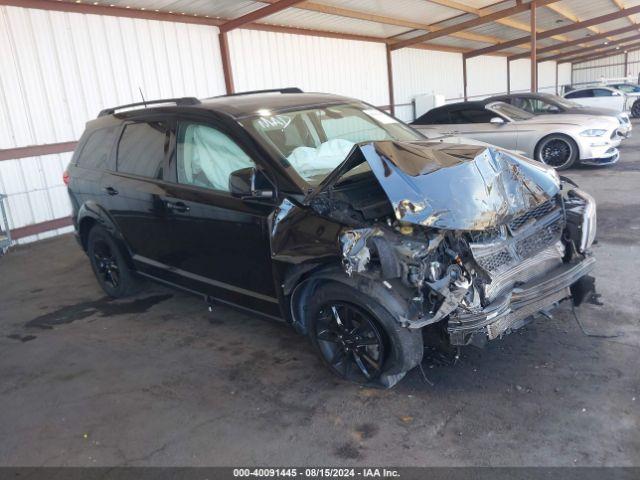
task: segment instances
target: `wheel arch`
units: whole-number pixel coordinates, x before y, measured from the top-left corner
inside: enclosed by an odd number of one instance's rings
[[[94,202],[87,202],[79,208],[76,222],[78,233],[83,250],[86,252],[88,248],[88,244],[89,234],[93,227],[97,225],[102,227],[110,233],[126,261],[128,267],[133,269],[134,265],[131,253],[122,234],[114,221],[106,210],[98,204]]]

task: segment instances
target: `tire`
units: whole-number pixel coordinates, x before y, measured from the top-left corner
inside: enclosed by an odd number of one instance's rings
[[[631,116],[634,118],[636,118],[640,117],[640,100],[636,100],[633,104],[631,108]]]
[[[575,141],[566,135],[558,134],[552,134],[540,140],[535,150],[535,158],[539,161],[558,170],[565,170],[571,167],[577,161],[579,154],[579,150]]]
[[[121,251],[112,237],[105,229],[99,226],[94,226],[90,231],[88,236],[87,253],[89,257],[92,268],[98,282],[107,295],[114,298],[121,298],[129,296],[137,292],[141,282],[129,268]]]
[[[421,331],[411,332],[399,326],[396,320],[379,304],[371,297],[344,284],[333,282],[320,284],[310,298],[307,306],[308,332],[311,342],[322,361],[333,373],[341,378],[352,382],[374,386],[391,387],[404,376],[407,371],[417,365],[422,357],[422,342]],[[336,317],[340,319],[344,328],[340,329]],[[420,352],[420,357],[415,359],[415,350]]]

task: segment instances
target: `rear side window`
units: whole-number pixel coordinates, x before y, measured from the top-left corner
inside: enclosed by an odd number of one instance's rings
[[[583,90],[579,91],[571,92],[565,95],[565,98],[583,98],[592,97],[594,96],[593,91],[594,90],[589,89],[587,90]]]
[[[151,122],[149,123],[135,123],[126,125],[119,142],[117,153],[117,171],[152,178],[161,179],[165,152],[168,145],[168,128],[164,122]]]
[[[113,126],[115,127],[103,128],[91,133],[81,150],[80,154],[77,159],[76,165],[87,168],[104,169],[110,168],[109,163],[110,155],[116,133],[120,126]]]

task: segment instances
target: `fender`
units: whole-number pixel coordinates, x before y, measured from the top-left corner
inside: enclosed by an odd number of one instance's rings
[[[114,220],[107,210],[94,201],[86,201],[79,209],[76,218],[76,229],[77,233],[80,237],[82,248],[87,251],[86,239],[82,238],[81,226],[84,220],[90,219],[102,227],[110,233],[121,251],[126,261],[129,268],[135,269],[130,250],[125,239]]]

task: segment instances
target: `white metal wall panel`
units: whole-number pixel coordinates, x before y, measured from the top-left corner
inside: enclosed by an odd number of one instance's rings
[[[598,82],[603,78],[619,78],[625,76],[624,65],[624,53],[606,58],[575,64],[572,76],[572,83],[578,85]]]
[[[558,66],[558,86],[569,85],[572,83],[572,68],[570,63],[560,63]]]
[[[335,93],[362,99],[374,105],[389,105],[385,45],[380,43],[367,42],[252,30],[234,30],[229,35],[229,45],[235,89],[241,91],[292,86],[300,87],[305,91],[315,91]]]
[[[420,94],[442,94],[448,99],[461,98],[463,94],[462,54],[406,48],[392,52],[392,65],[394,80],[394,100],[396,104],[403,104],[412,102],[413,98]],[[398,107],[395,115],[406,121],[414,120],[412,107]]]
[[[505,57],[489,56],[479,56],[467,60],[467,91],[469,99],[477,99],[499,93],[505,92],[507,88],[507,61]]]
[[[632,51],[628,53],[628,73],[630,77],[633,77],[634,81],[638,82],[638,78],[640,73],[640,51]]]
[[[556,71],[556,63],[552,61],[547,62],[543,62],[538,64],[538,90],[541,92],[555,93]]]
[[[511,62],[510,67],[510,88],[512,92],[523,92],[530,91],[531,79],[531,64],[529,59],[520,59]]]
[[[140,89],[147,99],[186,96],[205,97],[225,93],[216,27],[208,26],[28,9],[0,6],[0,149],[78,140],[86,123],[104,107],[140,101]],[[70,215],[70,208],[61,178],[63,169],[71,154],[63,154],[0,162],[0,191],[8,194],[10,223],[13,228]]]

